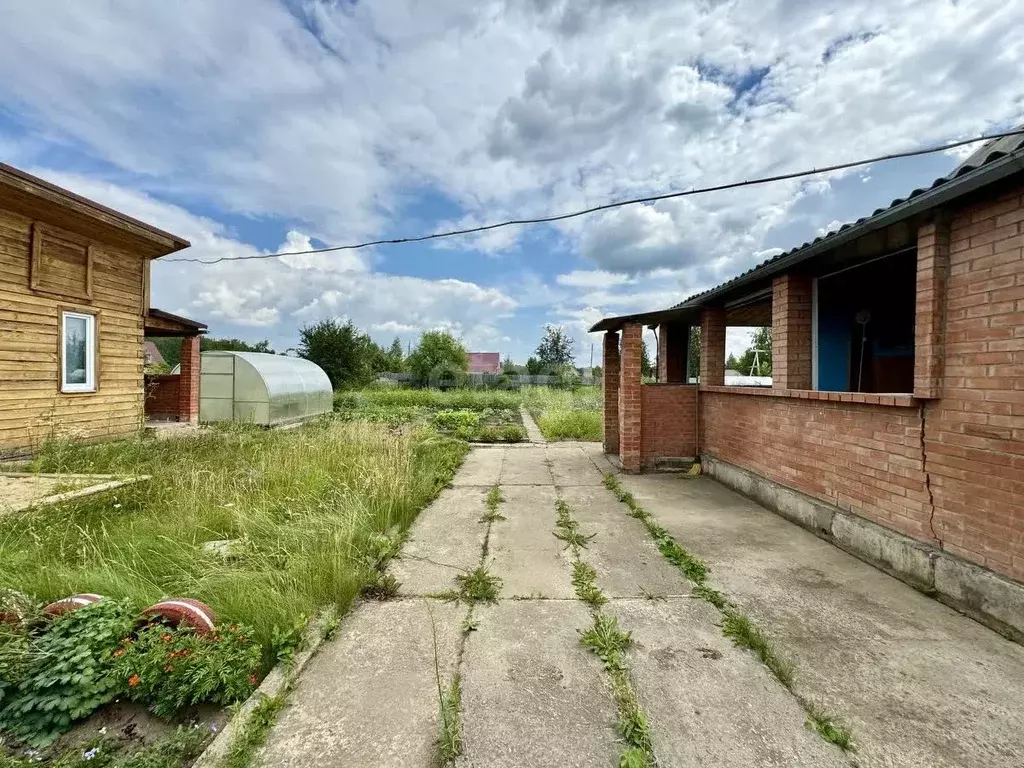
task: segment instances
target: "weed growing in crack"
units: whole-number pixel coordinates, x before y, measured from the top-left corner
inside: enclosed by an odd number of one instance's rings
[[[823,739],[837,746],[845,752],[855,752],[856,750],[851,730],[838,719],[823,711],[811,702],[804,701],[803,703],[808,715],[807,726],[818,733]]]
[[[725,611],[729,605],[728,601],[722,593],[715,589],[704,584],[694,586],[693,592],[694,596],[704,600],[712,605],[721,611]]]
[[[441,766],[454,766],[455,759],[462,754],[461,717],[461,683],[460,674],[456,671],[447,690],[439,690],[440,703],[438,744]]]
[[[597,608],[606,603],[607,598],[596,585],[597,571],[588,564],[580,560],[576,560],[573,565],[573,572],[572,583],[578,598],[593,608]]]
[[[455,577],[458,587],[457,598],[469,603],[485,602],[496,603],[502,582],[500,578],[489,573],[485,567],[481,565],[473,571],[465,574],[460,574]]]
[[[229,751],[220,764],[224,768],[245,768],[250,765],[257,751],[264,745],[275,722],[285,703],[287,692],[287,687],[274,697],[262,696],[252,711],[249,720],[233,741]]]
[[[794,671],[793,663],[781,656],[761,630],[745,615],[734,609],[727,609],[724,613],[722,628],[723,634],[732,640],[735,645],[746,648],[754,652],[762,662],[785,688],[792,690]]]
[[[498,511],[499,505],[505,501],[499,486],[495,485],[489,490],[486,501],[487,510],[480,519],[480,523],[490,523],[498,521],[504,521],[508,519]]]
[[[640,587],[640,595],[650,601],[667,601],[667,595],[653,592],[641,586]]]
[[[695,557],[678,544],[670,535],[666,533],[656,539],[656,543],[660,551],[665,558],[684,572],[688,579],[698,585],[702,585],[707,580],[708,568],[705,562]]]
[[[566,543],[566,549],[571,548],[578,554],[578,549],[585,549],[589,541],[595,538],[596,534],[586,535],[580,533],[578,523],[571,517],[571,509],[565,501],[559,498],[555,503],[557,516],[556,529],[554,536]]]
[[[616,618],[610,615],[598,613],[594,618],[594,623],[590,628],[581,634],[581,643],[601,659],[606,669],[612,671],[625,669],[625,663],[622,654],[623,650],[632,642],[631,634],[620,629]]]
[[[640,753],[646,762],[636,762],[640,756],[635,754],[627,758],[634,762],[625,764],[646,766],[650,764],[650,759],[653,755],[650,724],[647,716],[640,705],[635,692],[630,684],[625,670],[614,670],[611,674],[612,691],[619,711],[619,733],[629,748],[620,760],[620,766],[628,752]]]
[[[397,597],[401,584],[392,574],[378,571],[373,571],[367,582],[363,587],[361,593],[364,597],[375,600],[382,601],[390,600]]]

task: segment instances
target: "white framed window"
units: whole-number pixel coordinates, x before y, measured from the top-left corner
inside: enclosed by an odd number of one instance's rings
[[[61,313],[61,363],[60,368],[61,382],[61,392],[96,392],[96,316],[92,314],[67,311]]]

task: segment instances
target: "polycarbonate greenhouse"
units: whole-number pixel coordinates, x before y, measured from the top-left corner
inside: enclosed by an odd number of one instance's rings
[[[304,359],[261,353],[221,351],[205,351],[200,355],[200,398],[199,417],[201,422],[235,421],[270,426],[300,421],[333,410],[333,391],[326,373],[316,364]]]

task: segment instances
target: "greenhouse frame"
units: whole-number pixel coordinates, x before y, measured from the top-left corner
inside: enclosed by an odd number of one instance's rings
[[[205,423],[232,421],[268,426],[275,426],[299,422],[331,411],[333,407],[333,389],[325,372],[316,364],[304,359],[263,353],[221,351],[201,352],[199,420]]]

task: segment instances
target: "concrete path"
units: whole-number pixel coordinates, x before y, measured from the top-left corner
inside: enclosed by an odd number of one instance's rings
[[[745,610],[797,664],[795,693],[784,689],[757,658],[722,636],[719,611],[693,595],[691,583],[660,554],[644,528],[602,484],[602,473],[612,469],[596,444],[561,443],[479,448],[470,454],[451,487],[420,515],[392,572],[402,583],[398,600],[356,607],[302,675],[259,758],[260,765],[431,768],[438,765],[439,686],[446,690],[457,672],[461,679],[461,768],[518,768],[522,766],[616,766],[623,748],[609,675],[579,639],[594,617],[573,591],[573,551],[555,536],[556,500],[565,501],[587,542],[579,556],[597,571],[597,585],[610,600],[601,608],[634,637],[625,654],[629,682],[650,721],[654,753],[660,766],[1020,766],[1024,760],[1024,650],[708,480],[662,476],[620,477],[640,502],[684,546],[711,564],[711,582]],[[845,754],[806,726],[806,712],[800,696],[848,720],[860,748]],[[439,594],[457,588],[455,577],[481,567],[502,580],[495,603],[446,602]],[[503,493],[499,520],[482,521],[488,491],[497,484]]]
[[[529,412],[524,407],[520,408],[521,419],[528,436],[528,442],[533,443],[545,443],[546,439]]]

